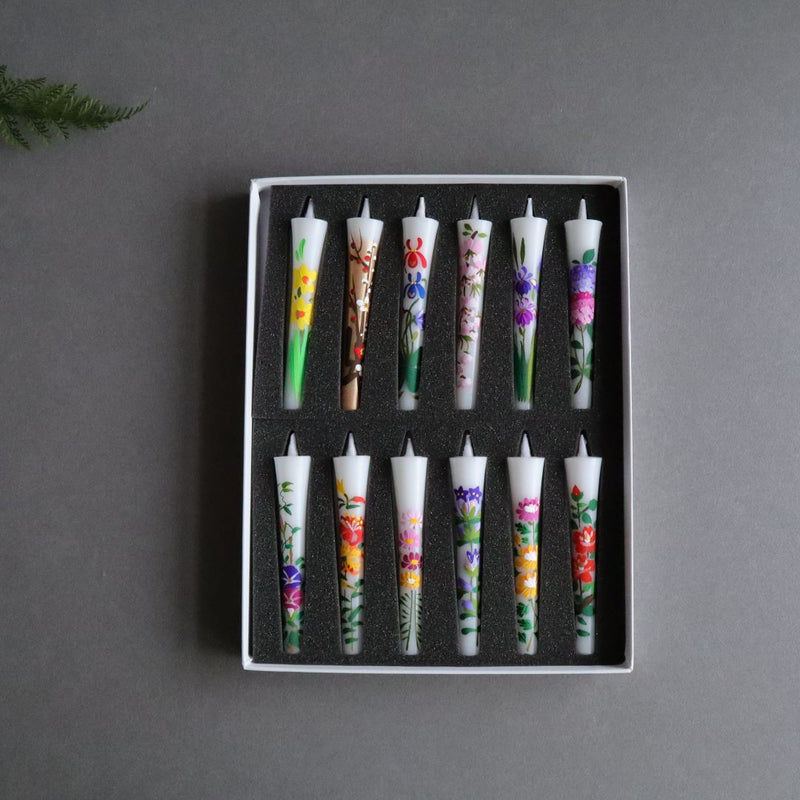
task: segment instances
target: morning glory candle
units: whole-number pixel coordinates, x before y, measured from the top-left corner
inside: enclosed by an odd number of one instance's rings
[[[360,393],[373,281],[384,222],[370,217],[369,201],[366,196],[363,201],[360,216],[347,219],[348,259],[348,274],[344,324],[341,388],[341,407],[345,410],[357,410],[360,403]]]
[[[566,484],[569,503],[573,591],[576,627],[576,652],[585,656],[595,652],[595,633],[596,605],[595,600],[596,570],[596,539],[600,473],[602,458],[589,456],[585,437],[581,434],[577,455],[565,459]]]
[[[533,395],[536,335],[538,319],[539,284],[547,220],[534,216],[532,199],[528,196],[524,216],[510,220],[514,274],[513,330],[514,334],[514,381],[516,408],[520,410],[531,410]]]
[[[341,635],[343,651],[346,655],[356,655],[361,652],[363,639],[364,589],[364,532],[367,488],[370,462],[370,456],[358,455],[353,437],[351,432],[347,439],[344,455],[333,459],[338,517],[339,593],[340,597]]]
[[[481,552],[481,529],[487,457],[475,456],[469,434],[466,434],[461,456],[449,458],[454,504],[456,583],[458,626],[458,650],[461,655],[474,656],[479,653],[481,576],[480,572]]]
[[[474,198],[469,219],[456,222],[459,247],[459,267],[456,372],[456,407],[461,410],[474,409],[478,375],[478,366],[484,298],[485,278],[492,222],[479,218],[478,203]]]
[[[291,433],[285,455],[273,458],[275,468],[279,546],[281,604],[283,624],[283,647],[286,653],[296,653],[300,651],[303,623],[305,564],[306,515],[311,457],[299,455],[294,433]]]
[[[284,383],[284,407],[288,409],[299,409],[303,402],[307,348],[312,324],[318,276],[328,223],[314,217],[313,200],[308,198],[305,216],[291,219],[292,246],[289,315],[287,329]]]
[[[528,436],[524,432],[518,456],[507,458],[511,506],[514,531],[513,543],[517,636],[519,653],[531,655],[537,653],[538,639],[539,549],[540,535],[541,493],[544,459],[532,456]]]
[[[599,243],[602,224],[599,220],[587,219],[586,199],[581,199],[577,219],[566,221],[565,228],[570,284],[570,358],[571,404],[574,409],[589,409],[592,403],[593,357],[595,309],[595,292]]]
[[[420,648],[420,628],[422,601],[423,525],[427,466],[427,458],[415,454],[410,435],[406,441],[405,453],[401,456],[391,458],[398,540],[400,647],[402,655],[418,655]]]
[[[404,249],[404,280],[400,320],[399,351],[399,392],[398,407],[402,410],[414,410],[418,407],[419,385],[426,310],[435,241],[439,222],[426,216],[424,197],[420,197],[415,216],[403,218],[402,222]]]

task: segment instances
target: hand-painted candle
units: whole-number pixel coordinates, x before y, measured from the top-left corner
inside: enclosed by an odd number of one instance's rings
[[[581,434],[577,456],[565,458],[566,486],[568,492],[572,557],[572,572],[574,603],[576,622],[576,651],[580,654],[593,654],[595,647],[595,620],[596,544],[599,486],[602,458],[588,456],[586,438]]]
[[[305,545],[307,500],[311,459],[307,456],[298,455],[295,437],[293,432],[289,439],[286,455],[274,458],[276,482],[280,562],[280,582],[283,623],[283,648],[288,653],[299,653],[302,633],[305,566]]]
[[[583,198],[580,203],[578,219],[565,221],[565,227],[570,284],[570,300],[569,304],[571,329],[570,348],[571,406],[576,409],[589,409],[592,403],[593,357],[595,306],[595,292],[599,244],[602,222],[587,218],[586,202]]]
[[[514,378],[516,409],[531,410],[533,395],[536,336],[538,320],[539,282],[547,220],[533,215],[532,199],[528,196],[524,217],[511,219],[512,251],[515,271],[514,280],[513,328],[514,332]]]
[[[461,456],[449,458],[454,505],[456,579],[458,626],[458,650],[461,655],[472,656],[478,654],[480,633],[481,551],[481,530],[485,477],[487,458],[474,455],[470,435],[466,434]]]
[[[383,226],[383,221],[370,218],[369,201],[365,196],[360,216],[347,219],[348,259],[348,274],[345,304],[341,390],[341,407],[346,410],[357,410],[360,402],[360,392],[373,281]]]
[[[537,653],[538,635],[539,552],[540,532],[541,491],[544,463],[544,458],[532,457],[528,437],[526,432],[522,439],[519,456],[507,459],[514,533],[513,544],[518,652],[522,654],[533,654]]]
[[[370,456],[358,455],[352,434],[348,434],[345,455],[333,458],[338,512],[339,534],[338,550],[339,558],[339,579],[342,647],[345,654],[354,655],[361,653],[363,636],[364,592],[364,535],[366,498],[370,460]]]
[[[420,196],[415,216],[402,219],[404,250],[404,280],[400,320],[399,353],[399,396],[398,407],[402,410],[413,410],[417,408],[426,310],[432,267],[433,252],[439,222],[425,216],[425,199]]]
[[[313,319],[314,304],[321,259],[328,222],[314,217],[313,202],[309,197],[305,216],[291,219],[292,243],[292,266],[289,290],[290,296],[286,346],[286,356],[284,380],[284,407],[288,409],[299,409],[303,402],[306,360],[308,341]]]
[[[420,626],[422,603],[423,524],[427,467],[427,457],[416,456],[410,436],[407,440],[404,456],[391,458],[398,537],[400,646],[402,655],[418,655],[420,647]]]
[[[456,371],[456,407],[461,410],[474,409],[478,375],[478,365],[483,311],[485,278],[492,222],[479,218],[477,199],[473,199],[470,219],[457,221],[457,233],[459,245],[459,270]]]

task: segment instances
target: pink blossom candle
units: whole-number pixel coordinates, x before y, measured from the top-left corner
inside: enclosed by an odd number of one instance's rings
[[[478,375],[478,368],[484,298],[485,277],[492,223],[479,218],[477,198],[474,198],[470,218],[456,222],[459,247],[459,268],[456,373],[456,407],[461,410],[474,409]]]
[[[570,321],[571,325],[570,348],[571,406],[576,409],[587,409],[591,407],[592,399],[595,303],[595,293],[599,244],[602,223],[597,220],[587,219],[586,201],[581,199],[578,218],[565,222],[565,227],[570,284]]]

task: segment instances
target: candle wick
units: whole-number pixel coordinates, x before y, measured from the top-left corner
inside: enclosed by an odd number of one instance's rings
[[[295,433],[291,431],[286,451],[286,456],[298,456],[298,451],[295,434]]]
[[[480,219],[478,207],[477,196],[474,195],[471,208],[470,219],[476,221]]]
[[[581,457],[588,457],[587,441],[583,433],[580,436],[577,455]]]
[[[524,216],[531,219],[534,215],[533,204],[532,199],[529,195],[527,199],[526,206]]]
[[[358,454],[352,432],[349,432],[348,435],[345,450],[345,456],[355,456]]]
[[[418,204],[416,212],[416,216],[419,218],[426,218],[426,209],[424,196],[419,196]]]
[[[369,200],[367,196],[364,196],[362,203],[361,211],[360,215],[362,219],[370,219],[370,211]]]
[[[464,443],[462,449],[462,456],[470,457],[474,456],[474,453],[470,435],[471,434],[467,433],[464,439]]]
[[[307,202],[305,216],[306,218],[311,219],[315,218],[313,200],[311,197],[308,197]]]
[[[587,219],[587,210],[585,198],[582,198],[580,202],[578,215],[578,219],[582,219],[583,220]]]
[[[520,457],[531,457],[531,450],[529,438],[527,432],[524,432],[522,438],[520,448]]]
[[[410,434],[406,437],[404,456],[409,457],[413,457],[415,454],[415,452],[412,440]]]

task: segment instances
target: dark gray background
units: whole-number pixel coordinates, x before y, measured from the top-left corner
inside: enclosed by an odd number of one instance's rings
[[[798,767],[797,477],[797,272],[800,10],[795,2],[397,4],[120,2],[46,3],[12,0],[0,11],[0,59],[15,73],[64,78],[113,103],[153,98],[145,113],[130,122],[31,153],[0,150],[0,447],[2,470],[0,589],[0,790],[12,798],[424,797],[685,798],[794,798]],[[634,378],[637,667],[629,677],[338,677],[244,674],[238,662],[240,432],[247,187],[254,176],[354,172],[469,172],[618,173],[630,177]]]

